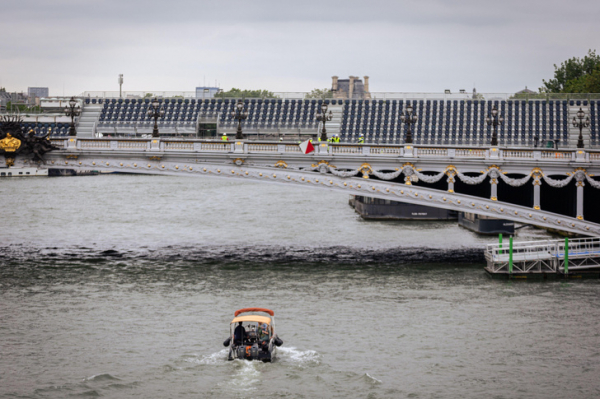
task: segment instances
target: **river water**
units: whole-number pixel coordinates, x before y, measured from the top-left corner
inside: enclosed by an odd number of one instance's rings
[[[348,197],[322,190],[305,191],[292,187],[206,178],[118,175],[46,178],[14,178],[0,180],[0,398],[130,397],[151,398],[338,397],[409,398],[588,398],[600,396],[600,285],[598,280],[535,282],[508,282],[489,279],[483,270],[483,245],[496,239],[477,236],[451,222],[374,222],[361,220],[347,204]],[[277,334],[285,341],[274,363],[227,361],[223,345],[234,310],[254,305],[275,310]],[[550,238],[544,231],[524,227],[519,233],[518,240]]]

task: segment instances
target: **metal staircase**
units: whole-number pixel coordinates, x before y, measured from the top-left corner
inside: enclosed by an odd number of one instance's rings
[[[86,138],[95,137],[96,128],[103,106],[102,104],[88,104],[83,107],[81,116],[79,118],[77,125],[77,136],[79,137]]]

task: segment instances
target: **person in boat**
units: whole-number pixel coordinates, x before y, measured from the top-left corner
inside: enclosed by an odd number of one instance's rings
[[[243,326],[241,320],[236,327],[234,331],[234,343],[235,345],[239,345],[243,344],[246,338],[246,332],[244,327]]]
[[[263,323],[259,331],[259,342],[261,346],[263,349],[268,348],[269,340],[270,340],[268,326],[266,323]]]

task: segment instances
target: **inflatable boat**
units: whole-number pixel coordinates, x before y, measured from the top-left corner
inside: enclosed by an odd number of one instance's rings
[[[274,325],[274,311],[263,308],[245,308],[235,311],[233,319],[230,324],[230,335],[223,343],[224,346],[229,348],[228,360],[240,359],[253,360],[260,360],[264,362],[270,362],[275,359],[276,352],[276,348],[282,345],[283,341],[279,338],[275,332]]]

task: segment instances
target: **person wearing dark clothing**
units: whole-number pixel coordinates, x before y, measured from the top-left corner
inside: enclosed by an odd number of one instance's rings
[[[246,337],[246,332],[242,324],[242,322],[239,322],[234,331],[234,344],[236,345],[242,345]]]

